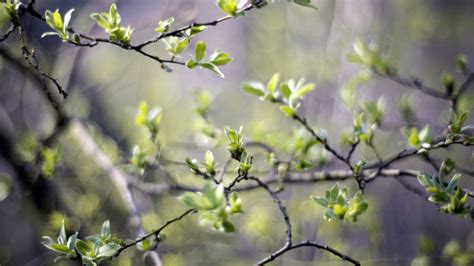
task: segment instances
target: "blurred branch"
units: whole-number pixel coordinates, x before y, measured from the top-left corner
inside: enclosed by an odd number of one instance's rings
[[[0,42],[2,42],[8,39],[11,34],[16,30],[17,26],[12,24],[11,26],[6,33],[2,36],[0,36]]]
[[[270,177],[266,179],[260,180],[267,185],[276,184],[280,182],[287,184],[300,184],[315,183],[329,181],[343,181],[353,177],[352,171],[348,170],[327,170],[323,171],[319,171],[311,173],[292,173],[287,177],[282,180],[274,177]],[[189,191],[193,192],[200,191],[200,188],[183,184],[159,184],[139,181],[134,179],[130,184],[130,185],[143,192],[149,194],[159,194],[171,191],[180,192],[185,191]],[[405,169],[382,169],[378,175],[386,177],[411,176],[415,177],[421,172],[417,170]],[[232,191],[249,191],[261,187],[257,184],[252,184],[250,185],[243,185],[232,188]],[[375,170],[364,170],[361,175],[364,176],[370,176]]]
[[[406,87],[415,89],[420,91],[425,94],[439,99],[451,101],[451,96],[446,93],[431,87],[425,85],[422,80],[416,77],[405,77],[389,72],[388,74],[382,73],[378,71],[373,66],[372,71],[379,76],[394,81],[394,82]]]
[[[453,99],[452,100],[452,105],[455,111],[456,109],[457,111],[458,103],[460,98],[467,90],[472,84],[474,81],[474,73],[472,72],[467,72],[469,73],[467,78],[464,83],[460,86],[460,88]],[[471,70],[466,70],[469,71]]]
[[[76,136],[77,140],[81,143],[82,147],[95,161],[98,166],[106,172],[118,190],[121,197],[129,210],[130,216],[130,223],[138,235],[143,235],[143,230],[141,230],[139,213],[131,192],[129,189],[129,185],[128,180],[134,179],[133,178],[124,173],[114,165],[108,157],[103,152],[84,126],[83,123],[78,120],[68,116],[59,105],[55,107],[53,102],[47,101],[53,106],[58,120],[63,122],[62,123],[58,123],[52,134],[42,141],[49,144],[56,140],[59,135],[68,127],[71,128],[72,133]],[[11,55],[9,51],[0,47],[0,54],[8,60],[12,64],[30,76],[39,85],[43,87],[42,91],[45,96],[48,97],[47,88],[42,79],[29,67],[21,63]],[[153,252],[152,257],[155,265],[161,265],[157,252]]]

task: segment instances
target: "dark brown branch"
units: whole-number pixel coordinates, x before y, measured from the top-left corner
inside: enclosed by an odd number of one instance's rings
[[[326,245],[323,245],[313,241],[308,240],[290,246],[283,250],[282,250],[278,253],[274,253],[269,256],[270,257],[265,258],[257,263],[257,265],[263,265],[274,260],[285,253],[291,250],[303,247],[313,247],[319,249],[324,250],[340,258],[344,261],[350,262],[354,265],[361,265],[360,262],[347,255],[346,255],[331,247]]]
[[[158,238],[159,234],[166,228],[170,225],[181,220],[185,217],[192,214],[197,213],[197,210],[193,209],[189,209],[179,216],[175,218],[168,221],[159,228],[144,236],[139,238],[136,240],[130,243],[124,245],[119,249],[115,255],[115,256],[119,256],[121,252],[122,252],[128,248],[132,247],[145,240],[149,238],[155,236],[153,237]]]
[[[6,33],[2,36],[0,36],[0,42],[2,42],[8,39],[11,34],[16,30],[17,26],[12,24],[11,26]]]

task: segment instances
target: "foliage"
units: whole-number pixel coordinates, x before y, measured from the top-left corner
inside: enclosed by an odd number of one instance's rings
[[[18,15],[18,11],[21,4],[22,3],[18,0],[6,0],[5,3],[5,5],[3,6],[6,11],[10,21],[15,25],[17,25],[21,22],[19,21],[20,17]]]
[[[110,7],[108,12],[99,13],[95,13],[91,14],[91,18],[96,21],[97,25],[101,27],[108,33],[108,37],[110,41],[120,42],[125,44],[129,44],[131,40],[131,36],[134,30],[129,26],[126,28],[121,26],[121,17],[114,2]]]
[[[444,175],[441,171],[440,173],[432,176],[425,174],[421,174],[417,177],[420,184],[425,187],[426,191],[432,194],[428,199],[433,202],[439,205],[440,210],[449,214],[461,215],[463,217],[471,213],[474,216],[471,206],[467,205],[467,200],[468,194],[462,190],[462,189],[459,185],[459,183],[461,176],[460,174],[455,174],[447,185],[445,185],[442,178]]]
[[[324,217],[327,221],[336,220],[343,220],[347,221],[356,222],[359,215],[363,214],[368,208],[368,203],[365,199],[362,193],[359,191],[350,198],[348,194],[348,188],[340,189],[337,183],[331,189],[326,191],[325,197],[315,196],[311,197],[315,202],[322,206],[326,208],[326,210],[324,213]]]
[[[62,255],[55,259],[55,261],[62,259],[75,259],[79,256],[84,266],[85,265],[99,265],[101,261],[111,260],[112,257],[117,254],[122,247],[123,241],[112,236],[110,228],[110,223],[108,220],[103,223],[100,235],[99,234],[88,236],[84,240],[78,239],[78,232],[76,232],[67,238],[64,223],[64,219],[56,242],[50,236],[43,236],[44,242],[41,243],[49,249]]]
[[[59,10],[57,10],[53,12],[49,11],[50,10],[45,11],[45,17],[47,24],[55,31],[53,32],[49,32],[43,33],[42,37],[48,36],[55,35],[59,36],[63,41],[64,42],[66,42],[70,40],[70,36],[68,31],[69,23],[71,19],[72,14],[74,11],[74,9],[70,9],[64,16],[64,21],[59,12]]]
[[[225,77],[223,73],[219,70],[218,66],[225,65],[233,60],[228,55],[220,50],[216,51],[206,59],[206,44],[201,41],[196,43],[195,52],[195,58],[187,60],[186,67],[192,69],[198,67],[209,69],[217,75],[223,78]]]
[[[217,185],[209,181],[205,185],[203,191],[195,193],[187,192],[183,194],[180,198],[185,204],[199,211],[200,215],[200,223],[204,225],[210,225],[213,229],[228,233],[233,232],[236,230],[232,222],[229,221],[229,215],[235,214],[241,212],[241,200],[235,192],[230,195],[228,205],[225,204],[224,186],[221,184]]]
[[[265,129],[263,141],[258,141],[250,134],[243,137],[243,125],[237,130],[228,126],[215,126],[211,119],[212,95],[205,91],[196,92],[195,108],[197,131],[213,141],[195,144],[206,152],[200,162],[189,150],[184,153],[161,149],[162,141],[161,136],[163,111],[161,107],[150,108],[147,102],[140,103],[134,124],[148,132],[149,138],[147,145],[131,143],[132,150],[116,152],[127,156],[109,157],[95,138],[70,111],[66,111],[51,93],[49,87],[52,83],[65,99],[67,94],[56,79],[43,71],[35,51],[26,41],[22,17],[28,15],[46,23],[53,31],[44,33],[42,37],[53,35],[59,37],[64,43],[78,47],[93,47],[104,44],[135,53],[159,63],[162,69],[171,73],[171,65],[183,66],[188,69],[206,69],[222,78],[226,77],[219,67],[232,63],[232,56],[218,48],[209,54],[206,42],[197,38],[202,31],[226,21],[244,17],[251,9],[260,9],[277,0],[215,0],[216,7],[226,16],[207,22],[190,24],[177,29],[174,16],[157,21],[151,38],[141,43],[132,38],[133,26],[123,26],[116,4],[112,3],[108,11],[89,15],[107,34],[107,38],[94,37],[79,32],[69,25],[74,8],[62,15],[57,8],[54,12],[46,9],[44,19],[34,8],[34,0],[24,4],[18,1],[6,0],[4,6],[12,27],[2,41],[18,28],[21,51],[27,63],[25,74],[31,74],[55,113],[57,120],[53,133],[45,139],[29,134],[16,146],[15,153],[21,163],[15,166],[34,174],[25,178],[25,184],[36,178],[52,177],[58,174],[63,154],[58,145],[52,144],[63,129],[72,124],[71,130],[103,173],[110,176],[110,182],[119,191],[111,196],[111,201],[122,198],[127,216],[136,222],[134,240],[124,240],[112,236],[109,219],[103,223],[100,233],[81,238],[78,232],[67,236],[63,219],[57,239],[45,235],[42,245],[60,255],[57,259],[78,260],[85,265],[109,263],[123,251],[133,246],[146,255],[156,251],[158,244],[166,238],[160,231],[191,214],[198,213],[199,223],[220,232],[230,233],[237,231],[241,221],[235,218],[238,213],[251,220],[243,211],[242,200],[237,192],[257,189],[265,193],[279,212],[285,227],[285,241],[283,246],[257,262],[258,266],[268,263],[290,250],[302,247],[311,247],[323,250],[355,265],[360,262],[325,244],[309,240],[296,242],[298,228],[287,209],[287,194],[280,193],[295,183],[311,184],[324,181],[336,183],[322,196],[310,196],[316,203],[324,208],[324,219],[355,223],[370,210],[365,187],[384,176],[396,179],[406,190],[425,198],[425,192],[402,181],[401,176],[417,177],[420,184],[430,194],[428,199],[444,213],[474,218],[474,210],[467,200],[474,195],[460,181],[462,172],[470,172],[456,165],[457,161],[431,153],[457,145],[468,147],[474,145],[473,126],[468,125],[468,111],[458,103],[474,79],[466,55],[456,56],[456,66],[467,78],[462,84],[454,73],[444,72],[439,78],[442,89],[432,89],[417,78],[400,74],[395,65],[373,41],[368,43],[360,39],[354,40],[353,51],[347,57],[348,61],[361,66],[357,74],[341,87],[340,96],[353,120],[337,122],[335,126],[347,122],[346,128],[335,128],[341,136],[341,142],[335,145],[333,133],[321,128],[315,128],[307,116],[308,110],[300,110],[302,103],[316,87],[316,83],[308,82],[303,78],[282,80],[279,73],[274,73],[267,82],[254,81],[241,83],[242,91],[266,102],[278,105],[279,111],[298,125],[285,132],[272,133]],[[382,131],[390,106],[382,96],[372,99],[361,97],[357,88],[376,78],[383,78],[449,103],[449,117],[440,130],[435,126],[417,121],[417,109],[410,95],[402,95],[396,104],[403,120],[400,152],[386,155],[377,137],[393,138],[395,134],[388,136]],[[180,193],[180,197],[167,199],[173,202],[180,201],[192,209],[164,223],[158,229],[144,230],[141,223],[144,215],[137,203],[153,203],[151,196],[167,192]],[[413,169],[406,169],[398,163],[408,158],[419,158],[440,171],[432,175]],[[456,244],[447,244],[443,255],[455,262],[472,263],[472,258]],[[429,263],[430,242],[422,239],[419,260],[414,260],[413,265]],[[163,46],[167,53],[164,58],[149,52],[154,44]],[[301,6],[316,10],[311,0],[286,0]],[[353,182],[358,188],[354,194],[349,194],[348,184],[343,187],[337,181]],[[176,173],[172,166],[188,168],[193,175]],[[228,152],[223,159],[219,151],[223,143]],[[316,207],[309,215],[318,215]],[[179,241],[178,237],[170,237],[170,241]],[[368,151],[357,151],[363,145]],[[62,215],[56,212],[55,221]],[[86,175],[98,176],[95,172]],[[377,208],[371,203],[371,210]]]

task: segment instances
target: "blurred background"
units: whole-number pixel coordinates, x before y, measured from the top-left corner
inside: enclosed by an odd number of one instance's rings
[[[440,75],[445,71],[452,72],[459,85],[466,78],[454,68],[455,55],[462,52],[474,59],[473,46],[474,5],[472,1],[412,0],[379,1],[375,0],[317,0],[318,11],[287,3],[276,3],[210,28],[196,37],[193,42],[205,40],[209,50],[221,48],[233,57],[233,62],[221,68],[227,78],[222,79],[205,70],[191,70],[176,66],[171,73],[164,72],[158,63],[132,52],[105,44],[92,48],[76,48],[53,37],[41,39],[41,34],[49,28],[30,16],[23,17],[30,47],[35,48],[44,70],[58,79],[71,96],[63,104],[69,114],[85,120],[96,141],[116,165],[122,165],[136,143],[152,154],[154,149],[145,130],[134,124],[139,102],[146,101],[151,106],[161,106],[164,112],[160,138],[163,156],[171,160],[183,162],[187,156],[201,160],[206,150],[213,150],[221,165],[228,159],[225,146],[204,140],[195,130],[200,126],[194,110],[197,91],[207,90],[213,99],[209,118],[216,128],[244,126],[245,140],[262,140],[276,146],[283,154],[291,149],[296,124],[282,115],[275,106],[243,93],[240,88],[241,82],[255,80],[268,81],[273,73],[279,72],[284,79],[302,77],[317,84],[315,91],[306,97],[300,111],[314,127],[327,129],[331,144],[338,145],[343,129],[352,126],[352,112],[341,99],[340,90],[362,67],[347,62],[346,58],[356,38],[375,42],[401,74],[420,76],[430,87],[441,88]],[[0,59],[0,132],[2,151],[0,158],[0,265],[53,265],[54,254],[40,244],[42,235],[56,235],[62,219],[66,219],[67,232],[79,231],[81,235],[97,232],[104,220],[110,219],[113,233],[124,239],[135,238],[128,222],[128,211],[107,175],[83,149],[83,144],[67,130],[57,139],[62,153],[60,166],[52,177],[39,179],[30,174],[32,166],[17,158],[15,148],[27,136],[43,138],[51,134],[56,117],[34,82],[2,55]],[[450,265],[453,261],[442,257],[446,244],[455,239],[461,250],[474,250],[473,221],[438,212],[436,206],[405,190],[397,181],[383,178],[369,185],[365,192],[370,201],[369,211],[356,224],[328,223],[323,218],[323,209],[310,200],[309,195],[322,195],[331,183],[287,187],[281,196],[293,220],[295,239],[316,239],[356,258],[364,265],[408,265],[431,258],[427,265]],[[237,233],[225,234],[198,225],[197,217],[190,217],[166,230],[167,239],[157,248],[165,265],[250,265],[280,247],[284,241],[284,224],[270,197],[258,189],[241,193],[245,213],[232,219],[237,227]],[[385,80],[374,80],[357,87],[357,102],[376,100],[382,95],[385,100],[385,118],[374,141],[382,155],[400,151],[405,138],[399,130],[406,125],[396,108],[400,95],[406,95],[418,114],[415,126],[420,128],[430,123],[435,136],[447,126],[448,103]],[[139,43],[150,38],[159,20],[175,17],[175,28],[194,22],[210,21],[223,15],[212,0],[150,0],[130,1],[122,0],[117,3],[123,24],[136,28],[131,42]],[[134,191],[143,227],[147,232],[185,211],[187,206],[175,199],[180,193],[167,193],[157,196]],[[42,0],[36,5],[39,11],[60,9],[61,13],[75,7],[71,24],[76,30],[95,36],[106,36],[89,17],[90,13],[107,10],[112,1]],[[305,248],[289,252],[277,260],[273,265],[345,265],[338,258],[315,249]],[[468,170],[472,165],[472,151],[464,146],[448,149],[448,155]],[[113,261],[113,265],[143,265],[139,251],[129,250]],[[168,168],[178,179],[198,185],[203,183],[179,165]],[[421,160],[412,159],[393,166],[433,172],[432,168]],[[21,60],[17,34],[0,46]],[[140,178],[148,182],[164,182],[163,174],[156,170]],[[370,160],[376,158],[368,148],[360,147],[354,157]],[[463,110],[472,110],[473,89],[462,100]],[[148,47],[148,51],[167,57],[162,43]],[[464,176],[462,184],[468,187],[474,185],[470,176]],[[344,181],[344,185],[356,192],[357,184],[353,181]],[[434,153],[435,159],[444,160],[447,152]],[[2,33],[9,27],[2,12]],[[407,182],[418,185],[416,180],[407,178]],[[67,265],[75,263],[64,261],[56,264]]]

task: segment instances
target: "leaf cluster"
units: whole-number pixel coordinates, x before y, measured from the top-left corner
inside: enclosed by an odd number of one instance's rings
[[[337,183],[328,190],[326,190],[325,197],[315,196],[311,197],[315,202],[322,206],[326,208],[324,213],[324,217],[327,221],[336,220],[340,220],[347,221],[356,222],[359,215],[363,214],[368,208],[368,203],[365,199],[361,191],[359,191],[349,198],[348,192],[348,188],[340,189]]]
[[[188,191],[178,198],[185,203],[185,204],[199,211],[200,214],[199,219],[201,224],[206,225],[210,225],[213,229],[228,233],[235,231],[235,227],[229,219],[230,215],[242,212],[241,205],[241,200],[236,192],[230,193],[228,205],[225,204],[224,186],[221,184],[217,185],[210,181],[205,184],[203,191],[194,193]]]

